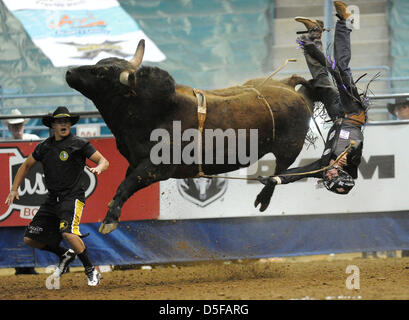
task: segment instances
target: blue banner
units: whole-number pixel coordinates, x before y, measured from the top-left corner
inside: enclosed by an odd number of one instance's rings
[[[334,253],[398,250],[409,249],[409,211],[389,213],[373,213],[270,217],[259,217],[163,221],[159,220],[152,220],[121,222],[117,230],[107,235],[98,233],[99,223],[81,225],[82,233],[90,232],[90,236],[84,239],[93,263],[97,265],[114,265],[171,263],[197,261],[247,259]],[[58,263],[57,257],[53,254],[36,249],[33,255],[33,249],[23,244],[24,227],[20,227],[0,228],[0,267],[32,266],[43,267]],[[81,266],[78,259],[73,262],[73,266]]]

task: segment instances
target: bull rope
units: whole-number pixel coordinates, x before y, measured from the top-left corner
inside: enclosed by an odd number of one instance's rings
[[[292,58],[290,59],[286,59],[284,63],[278,68],[274,71],[260,84],[254,87],[250,87],[244,86],[244,87],[249,89],[255,91],[257,95],[257,98],[262,100],[267,107],[272,119],[273,129],[272,137],[273,135],[273,140],[275,140],[275,121],[274,114],[270,105],[264,96],[260,93],[259,88],[262,88],[267,81],[284,68],[285,68],[288,63],[291,62],[296,62],[296,59]]]
[[[272,77],[284,68],[288,63],[289,62],[296,62],[297,60],[293,58],[289,59],[286,59],[284,63],[278,68],[268,77],[260,84],[256,87],[261,87]]]
[[[274,141],[275,139],[275,120],[274,115],[272,109],[270,105],[263,95],[261,94],[259,90],[254,87],[244,87],[247,88],[256,92],[257,96],[257,98],[262,100],[267,107],[272,119],[272,135]]]
[[[283,65],[281,66],[277,69],[268,77],[260,84],[257,86],[255,87],[263,87],[264,84],[272,77],[284,68],[288,63],[289,62],[296,62],[297,60],[293,58],[289,59],[286,59]],[[307,110],[310,114],[317,129],[325,145],[325,140],[317,123],[313,115],[313,113],[308,107]],[[264,99],[265,103],[267,103],[268,106],[271,114],[273,118],[273,125],[274,123],[274,119],[271,108],[268,104],[268,102]],[[275,132],[273,127],[273,138],[275,133]],[[262,98],[265,98],[260,95],[260,94],[258,95],[262,97]]]
[[[295,176],[318,173],[335,167],[343,156],[347,153],[348,153],[351,148],[351,147],[355,145],[355,141],[351,140],[350,144],[336,159],[332,165],[329,165],[319,169],[311,171],[305,172],[294,173],[284,174],[279,174],[276,176]],[[235,179],[246,180],[255,181],[259,181],[259,179],[257,178],[231,177],[229,176],[209,175],[206,175],[204,174],[200,176],[196,176],[199,178],[203,177],[206,178],[216,178]]]

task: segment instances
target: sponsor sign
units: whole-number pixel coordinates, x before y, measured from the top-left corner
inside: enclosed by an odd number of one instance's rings
[[[188,178],[177,180],[177,188],[181,196],[191,202],[201,207],[205,207],[211,203],[222,197],[227,189],[228,182],[227,179],[221,178]]]
[[[407,146],[407,139],[409,135],[409,125],[394,125],[366,126],[364,133],[365,138],[362,162],[359,167],[355,188],[347,195],[339,195],[329,192],[321,184],[317,184],[318,179],[313,178],[303,179],[291,184],[277,186],[268,208],[263,213],[254,207],[254,201],[264,186],[257,181],[216,179],[210,182],[203,178],[198,179],[170,180],[161,182],[161,209],[159,219],[193,219],[223,217],[235,217],[280,215],[308,215],[315,214],[384,212],[409,210],[409,203],[407,195],[409,176],[409,150]],[[249,177],[266,176],[273,175],[275,166],[275,157],[271,153],[258,161],[256,170],[243,169],[223,175],[228,175],[234,177],[247,177],[247,172],[257,172]],[[304,148],[292,167],[303,166],[312,162],[321,157],[324,147],[323,143],[320,138],[316,143],[316,147]],[[329,127],[323,131],[324,138]]]
[[[144,60],[156,62],[162,61],[167,58],[146,35],[136,22],[123,10],[117,1],[111,0],[94,1],[90,0],[25,0],[21,1],[9,0],[3,0],[6,6],[22,24],[33,41],[51,61],[55,67],[61,67],[75,65],[83,65],[94,64],[103,58],[114,57],[130,59],[133,55],[140,39],[145,39],[145,49]]]
[[[99,137],[101,129],[100,131],[101,126],[97,124],[94,125],[90,124],[79,124],[81,125],[76,125],[76,135],[82,137]]]
[[[45,200],[48,191],[45,186],[42,166],[39,162],[32,168],[19,189],[20,200],[15,199],[11,206],[6,206],[4,202],[8,194],[18,169],[39,142],[6,142],[0,144],[0,169],[3,178],[0,187],[0,226],[23,226],[29,223]],[[80,223],[99,222],[103,220],[107,211],[107,205],[114,195],[117,188],[125,176],[127,166],[127,162],[118,152],[113,138],[90,139],[91,144],[107,158],[110,163],[109,169],[102,174],[97,176],[85,169],[86,203]],[[142,190],[129,199],[123,207],[121,221],[133,220],[156,219],[159,214],[159,184],[155,184]],[[87,159],[87,165],[91,167],[96,165]]]

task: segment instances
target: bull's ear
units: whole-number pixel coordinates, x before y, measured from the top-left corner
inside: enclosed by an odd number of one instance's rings
[[[132,59],[129,61],[136,70],[142,62],[145,48],[145,40],[143,39],[141,39],[138,44],[136,51]]]
[[[120,75],[120,79],[119,79],[122,84],[135,88],[136,86],[136,72],[128,71],[124,70],[126,71],[122,71]]]
[[[119,79],[122,84],[129,86],[128,80],[129,76],[129,71],[122,71],[120,74],[120,75]]]

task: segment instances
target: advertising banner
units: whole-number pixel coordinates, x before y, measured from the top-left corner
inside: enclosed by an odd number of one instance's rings
[[[125,59],[130,59],[133,55],[140,39],[145,39],[145,50],[144,59],[148,61],[157,62],[165,60],[165,56],[141,29],[136,21],[123,10],[117,1],[113,0],[94,1],[88,0],[26,0],[22,1],[4,0],[6,6],[22,24],[36,46],[38,46],[51,61],[55,67],[61,67],[75,65],[83,65],[94,64],[103,58],[114,57]]]
[[[9,192],[18,168],[33,151],[35,147],[40,141],[35,142],[9,142],[0,143],[0,170],[2,177],[2,182],[0,186],[0,227],[28,225],[47,195],[47,190],[44,183],[42,165],[38,162],[31,170],[19,189],[19,200],[15,199],[14,203],[8,207],[4,203]],[[84,212],[81,219],[81,223],[101,222],[104,218],[108,209],[107,205],[115,194],[117,188],[124,178],[128,163],[119,153],[116,148],[116,144],[114,138],[101,138],[99,139],[90,139],[91,144],[107,158],[110,163],[109,169],[98,176],[85,169],[86,201]],[[159,184],[155,184],[138,192],[124,204],[120,221],[155,219],[159,216]],[[91,167],[96,165],[87,159],[87,165]]]
[[[205,178],[172,180],[161,182],[161,206],[160,219],[189,219],[264,216],[306,215],[319,214],[383,212],[409,210],[408,192],[409,170],[409,152],[407,140],[409,136],[409,124],[395,125],[366,126],[364,133],[365,138],[362,162],[359,167],[358,178],[352,191],[347,195],[338,195],[328,191],[321,184],[317,184],[318,179],[312,178],[300,180],[294,183],[277,186],[268,208],[263,213],[254,207],[254,202],[257,196],[261,192],[263,185],[257,181],[222,179],[224,178],[210,179]],[[316,145],[304,149],[291,167],[302,166],[312,162],[321,157],[324,148],[321,138],[316,141]],[[258,161],[256,171],[251,177],[274,175],[275,157],[270,153]],[[233,172],[222,175],[247,178],[248,169],[243,169]],[[327,129],[323,132],[325,138]]]
[[[254,202],[263,185],[257,181],[235,180],[220,178],[208,179],[204,178],[172,179],[155,184],[134,194],[124,205],[120,221],[133,220],[155,219],[166,220],[271,216],[329,214],[337,214],[404,211],[409,209],[409,203],[407,199],[407,181],[409,181],[409,150],[404,147],[409,133],[409,125],[395,125],[369,126],[365,127],[365,138],[363,156],[359,169],[355,187],[348,195],[339,195],[329,192],[314,178],[304,179],[291,184],[277,186],[268,208],[263,213],[254,207]],[[47,190],[44,185],[41,165],[33,169],[19,190],[20,198],[9,208],[4,203],[18,167],[33,150],[37,142],[6,142],[0,144],[0,167],[3,177],[0,194],[3,199],[0,203],[0,226],[26,225],[33,216],[46,195]],[[110,169],[97,177],[86,171],[88,182],[86,207],[81,222],[101,222],[105,216],[108,204],[126,173],[127,162],[118,152],[113,138],[90,139],[90,141],[110,162]],[[248,168],[224,174],[222,176],[245,177],[269,176],[273,174],[275,165],[274,155],[270,154],[258,161],[255,175],[247,176]],[[304,148],[292,167],[304,165],[320,158],[323,148],[322,141],[317,140],[315,147]]]

